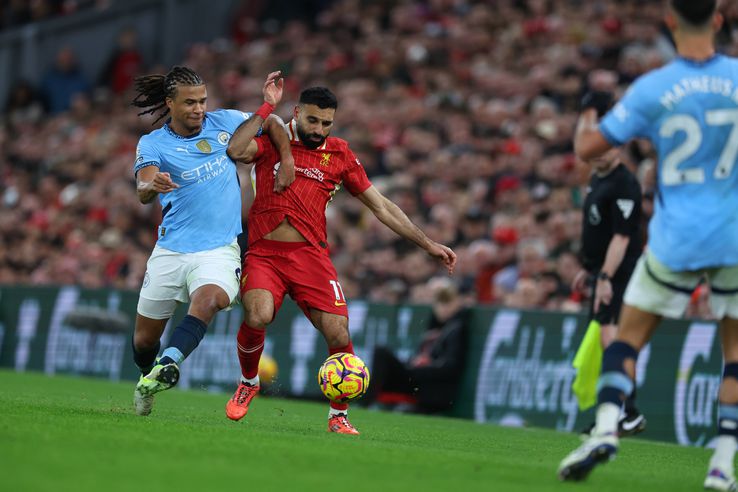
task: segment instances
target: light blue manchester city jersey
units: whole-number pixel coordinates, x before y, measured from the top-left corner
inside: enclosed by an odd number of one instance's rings
[[[674,271],[688,271],[703,268],[738,264],[738,145],[738,59],[717,55],[702,63],[680,58],[639,78],[620,101],[603,119],[599,127],[610,144],[619,145],[635,137],[645,137],[653,143],[658,155],[658,186],[654,215],[649,224],[649,247],[655,257]]]
[[[169,193],[159,195],[163,213],[163,219],[158,231],[158,245],[169,250],[184,253],[204,251],[230,244],[241,231],[241,196],[235,164],[227,155],[226,150],[231,136],[241,123],[250,117],[250,113],[233,110],[219,110],[206,113],[201,131],[197,135],[185,138],[174,133],[167,124],[141,138],[138,144],[134,169],[135,173],[147,166],[157,166],[161,172],[170,172],[171,180],[180,187]]]

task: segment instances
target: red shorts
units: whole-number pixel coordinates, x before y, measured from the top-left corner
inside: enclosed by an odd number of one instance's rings
[[[275,315],[281,306],[285,294],[289,294],[309,319],[311,309],[348,317],[347,303],[337,277],[336,271],[327,253],[306,242],[285,242],[262,239],[252,245],[244,257],[240,291],[242,298],[246,291],[257,289],[264,289],[271,292],[274,300],[274,309]]]

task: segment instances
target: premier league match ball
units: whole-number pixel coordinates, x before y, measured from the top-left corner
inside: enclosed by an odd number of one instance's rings
[[[337,353],[328,357],[320,368],[318,375],[318,382],[323,393],[329,400],[339,403],[344,403],[359,398],[366,393],[370,380],[370,374],[365,364],[358,356],[348,353]]]

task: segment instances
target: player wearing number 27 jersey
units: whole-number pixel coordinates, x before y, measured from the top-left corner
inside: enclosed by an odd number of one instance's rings
[[[706,490],[736,491],[734,460],[738,444],[738,170],[738,60],[717,54],[713,38],[723,21],[715,0],[670,0],[665,22],[672,32],[679,56],[672,62],[643,76],[634,83],[619,103],[598,124],[595,109],[586,109],[580,116],[575,135],[575,148],[580,159],[589,160],[633,138],[642,137],[651,141],[658,155],[657,194],[654,214],[649,226],[649,242],[627,286],[616,339],[605,349],[598,385],[596,423],[589,439],[562,460],[557,473],[562,480],[582,480],[597,465],[610,460],[618,451],[618,422],[623,401],[635,388],[635,367],[639,352],[651,338],[662,317],[678,317],[683,314],[692,291],[704,277],[709,283],[711,309],[720,326],[723,361],[723,375],[718,396],[717,439],[704,483]]]
[[[644,137],[652,142],[659,156],[658,193],[654,215],[649,225],[649,249],[657,259],[673,270],[694,270],[700,268],[738,264],[738,121],[738,60],[717,54],[710,59],[698,62],[679,57],[667,65],[640,78],[600,124],[600,130],[611,145],[620,145],[633,138]]]

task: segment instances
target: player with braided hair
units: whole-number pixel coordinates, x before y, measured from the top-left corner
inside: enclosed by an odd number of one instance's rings
[[[134,85],[138,95],[132,100],[132,105],[142,108],[150,108],[139,113],[139,115],[152,114],[159,110],[163,110],[161,115],[156,119],[154,123],[158,122],[170,112],[170,108],[167,106],[166,98],[174,95],[178,84],[194,86],[204,85],[203,81],[198,74],[188,67],[180,66],[174,66],[167,75],[155,74],[137,77]]]
[[[279,150],[282,165],[272,180],[274,191],[279,194],[294,181],[294,166],[289,139],[281,119],[270,113],[282,98],[283,84],[280,72],[269,73],[263,88],[264,104],[253,114],[230,109],[207,112],[207,89],[201,77],[189,67],[175,66],[165,75],[146,75],[135,80],[136,96],[131,104],[145,110],[139,115],[159,113],[155,123],[169,115],[163,126],[142,137],[138,144],[134,166],[139,200],[146,205],[159,196],[163,214],[156,245],[149,260],[140,293],[132,345],[134,361],[142,373],[134,392],[134,409],[139,416],[151,413],[155,393],[173,387],[179,379],[179,365],[197,346],[204,336],[208,325],[218,311],[229,307],[238,295],[240,278],[240,249],[235,239],[241,231],[241,193],[233,155],[234,145],[242,146],[264,131]],[[168,346],[157,361],[163,331],[177,304],[190,302],[187,315],[173,330]]]

